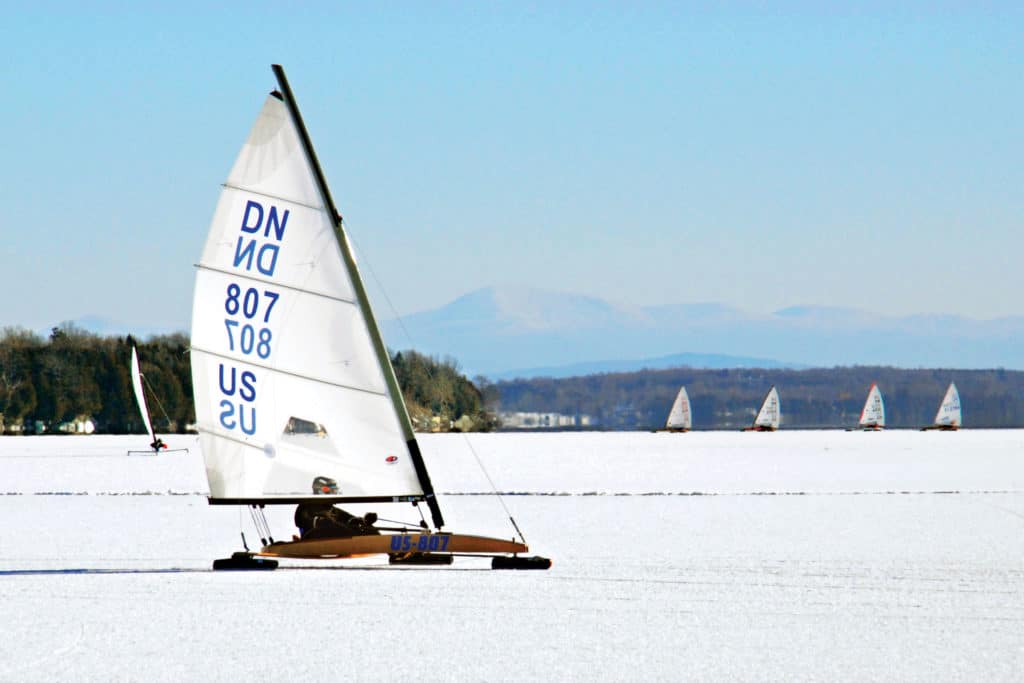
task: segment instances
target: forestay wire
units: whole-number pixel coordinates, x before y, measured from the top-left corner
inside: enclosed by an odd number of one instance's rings
[[[499,501],[514,529],[524,544],[526,544],[526,539],[507,507],[504,500],[465,433],[462,433],[465,441],[481,470]],[[392,314],[402,330],[411,347],[415,347],[412,337],[390,299],[382,283],[377,277],[368,259],[364,258],[367,255],[363,251],[363,264],[383,296]],[[350,224],[345,220],[346,236],[358,252],[362,252],[350,229]]]
[[[151,395],[163,414],[167,422],[169,429],[171,424],[171,420],[169,416],[152,385],[144,373],[140,373],[140,376],[149,389]]]
[[[361,265],[364,265],[383,297],[394,318],[398,323],[402,330],[411,348],[414,347],[413,341],[411,335],[405,326],[403,318],[398,313],[381,281],[377,276],[364,251],[360,248],[351,231],[350,224],[347,220],[343,220],[342,224],[347,238],[355,248],[356,253],[362,255]]]
[[[470,451],[473,455],[480,469],[484,475],[505,512],[514,529],[524,544],[528,545],[524,536],[510,512],[501,495],[472,445],[467,435],[463,432],[463,437]]]
[[[267,520],[263,511],[263,505],[250,505],[250,515],[260,537],[261,542],[264,546],[268,544],[268,538],[270,544],[275,543]]]

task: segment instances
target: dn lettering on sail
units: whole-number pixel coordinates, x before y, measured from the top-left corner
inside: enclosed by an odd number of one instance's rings
[[[280,244],[283,240],[290,212],[288,209],[280,210],[274,204],[267,207],[254,200],[248,200],[242,219],[233,262],[233,266],[250,272],[254,270],[269,277],[274,275],[280,248]]]
[[[246,370],[239,372],[237,368],[219,363],[219,390],[222,397],[219,404],[221,410],[219,420],[222,427],[231,431],[239,430],[250,436],[255,434],[257,421],[255,402],[257,394],[255,373]]]

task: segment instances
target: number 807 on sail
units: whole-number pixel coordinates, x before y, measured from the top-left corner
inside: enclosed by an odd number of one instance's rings
[[[280,295],[274,291],[265,290],[261,292],[255,288],[249,288],[243,292],[241,287],[233,282],[226,287],[225,312],[230,316],[235,317],[240,313],[245,320],[256,320],[262,312],[263,323],[269,323],[270,315]],[[271,353],[272,331],[267,327],[257,327],[248,322],[225,318],[229,350],[235,351],[237,347],[244,355],[250,355],[254,352],[262,359],[267,359]]]

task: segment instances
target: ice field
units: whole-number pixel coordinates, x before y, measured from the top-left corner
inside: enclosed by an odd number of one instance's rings
[[[207,505],[205,476],[196,437],[169,437],[169,444],[191,452],[127,457],[128,448],[146,447],[147,437],[0,437],[0,595],[5,627],[0,644],[0,680],[336,680],[518,680],[522,679],[863,680],[1019,680],[1024,659],[1024,431],[966,430],[958,433],[797,431],[762,434],[714,432],[682,434],[608,433],[422,435],[419,440],[451,531],[512,536],[505,512],[475,460],[480,458],[534,551],[555,561],[549,572],[493,572],[484,560],[459,560],[448,568],[390,568],[384,560],[293,564],[274,572],[211,572],[210,562],[240,548],[243,529],[251,547],[260,544],[244,509]],[[292,507],[268,508],[275,536],[290,536]],[[412,506],[374,506],[383,517],[414,521]]]

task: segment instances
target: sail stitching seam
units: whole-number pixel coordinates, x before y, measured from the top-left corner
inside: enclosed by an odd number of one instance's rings
[[[308,294],[330,300],[355,306],[357,304],[356,300],[339,297],[291,285],[277,281],[261,278],[259,278],[229,270],[214,267],[201,263],[196,264],[197,269],[223,274],[249,281],[272,285],[279,288],[301,293]]]
[[[317,211],[325,211],[324,206],[317,206],[278,195],[271,194],[241,187],[225,182],[222,186],[226,188],[241,192],[248,193],[271,199],[290,203]]]
[[[319,384],[327,385],[382,397],[388,397],[387,393],[340,383],[324,380],[266,365],[245,360],[238,359],[228,355],[215,352],[193,345],[190,350],[226,360],[242,363],[270,371],[313,382]]]

